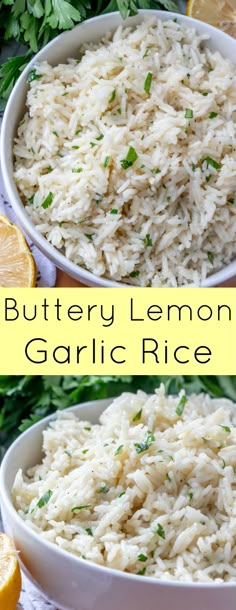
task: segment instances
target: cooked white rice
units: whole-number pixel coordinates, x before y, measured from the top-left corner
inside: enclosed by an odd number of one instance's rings
[[[19,127],[14,149],[16,183],[33,223],[53,246],[65,253],[66,257],[97,275],[143,286],[173,286],[191,283],[198,285],[210,274],[231,261],[236,252],[236,124],[236,66],[217,52],[210,52],[194,30],[170,20],[164,22],[153,19],[133,29],[120,27],[113,36],[86,50],[78,64],[75,59],[53,68],[44,61],[36,67],[36,74],[41,77],[31,82],[27,98],[27,111]],[[121,166],[131,146],[139,157],[126,170]]]
[[[190,395],[185,406],[182,391],[179,397],[165,396],[163,386],[154,395],[148,396],[140,390],[136,395],[126,393],[115,400],[103,413],[97,426],[78,419],[65,411],[44,432],[43,448],[45,455],[42,463],[29,471],[27,477],[19,470],[13,488],[14,504],[27,525],[48,540],[83,559],[115,569],[165,580],[197,581],[206,582],[236,581],[236,486],[235,479],[236,457],[236,405],[225,399],[212,399],[206,395]]]

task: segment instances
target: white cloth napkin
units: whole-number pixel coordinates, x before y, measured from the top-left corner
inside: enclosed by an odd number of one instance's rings
[[[46,287],[54,287],[56,280],[56,268],[54,264],[45,257],[31,241],[27,236],[25,236],[29,245],[35,260],[37,268],[37,286]],[[14,212],[6,194],[3,182],[2,173],[0,167],[0,213],[5,215],[13,222],[14,222],[20,226],[17,220]],[[0,127],[1,125],[1,114],[0,116]]]

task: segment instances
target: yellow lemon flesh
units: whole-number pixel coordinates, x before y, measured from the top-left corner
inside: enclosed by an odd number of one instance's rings
[[[0,606],[1,610],[15,610],[18,601],[20,596],[21,586],[21,575],[16,553],[13,542],[6,534],[0,534]]]
[[[33,287],[36,283],[36,267],[34,259],[30,251],[27,243],[20,229],[7,218],[4,215],[0,215],[0,287]]]
[[[236,0],[188,0],[186,14],[191,17],[195,18],[210,24],[224,31],[236,39]]]

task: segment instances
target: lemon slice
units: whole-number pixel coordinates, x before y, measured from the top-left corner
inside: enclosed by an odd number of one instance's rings
[[[188,0],[186,11],[186,14],[191,17],[195,18],[210,24],[224,31],[236,39],[236,0]]]
[[[13,542],[6,534],[0,534],[0,608],[3,610],[15,610],[18,601],[20,596],[21,586],[21,575],[16,553]]]
[[[34,259],[30,251],[27,243],[20,229],[7,218],[3,215],[0,215],[0,287],[33,287],[36,283],[36,267]]]

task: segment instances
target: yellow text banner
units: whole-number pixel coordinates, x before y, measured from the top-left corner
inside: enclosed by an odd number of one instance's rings
[[[0,374],[138,374],[142,375],[157,374],[236,374],[236,290],[228,288],[202,289],[193,288],[179,289],[124,288],[42,289],[0,289]]]

